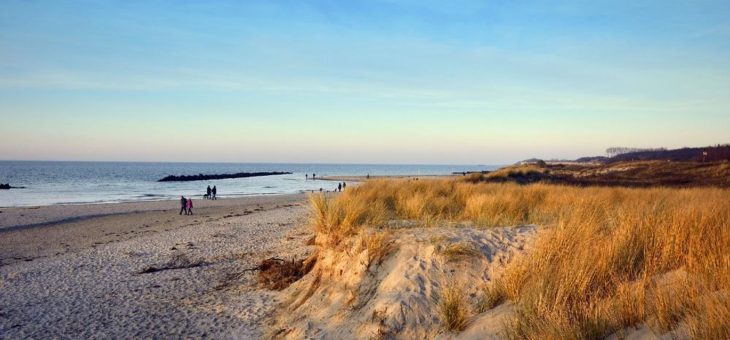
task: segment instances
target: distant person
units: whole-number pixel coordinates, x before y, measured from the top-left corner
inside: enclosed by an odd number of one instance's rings
[[[324,190],[321,188],[319,188],[319,191],[322,192]]]
[[[217,189],[215,185],[212,189],[212,198],[213,200],[217,200]]]
[[[308,180],[309,177],[308,174],[309,173],[305,174],[305,181]]]
[[[342,184],[340,183],[338,183],[338,188],[337,188],[340,193],[342,190]]]
[[[206,199],[210,199],[211,198],[211,194],[212,190],[210,186],[208,185],[206,190],[207,194]]]
[[[370,179],[370,175],[369,172],[366,176],[366,179]]]
[[[181,215],[184,213],[182,212],[186,212],[186,216],[187,214],[186,210],[187,206],[187,199],[183,196],[182,195],[180,201],[181,207],[181,209],[179,214]]]
[[[193,204],[193,203],[191,198],[188,198],[186,202],[186,206],[187,210],[186,211],[186,215],[193,215],[193,210],[192,212]]]
[[[312,175],[312,179],[315,180],[316,180],[316,175],[314,172]]]
[[[346,189],[346,182],[342,182],[342,188],[343,190]]]

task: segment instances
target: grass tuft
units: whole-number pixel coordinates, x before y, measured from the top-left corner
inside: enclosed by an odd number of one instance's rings
[[[440,317],[444,330],[449,331],[461,331],[465,329],[467,325],[468,305],[467,299],[463,289],[459,285],[450,284],[442,290],[438,305],[438,309]]]
[[[482,313],[494,308],[499,305],[505,301],[505,295],[501,281],[497,281],[490,284],[483,284],[481,290],[481,294],[478,298],[475,308],[477,313]]]
[[[467,260],[478,256],[482,254],[475,248],[473,244],[466,242],[456,242],[448,245],[440,251],[440,254],[445,257],[449,261],[456,261]]]

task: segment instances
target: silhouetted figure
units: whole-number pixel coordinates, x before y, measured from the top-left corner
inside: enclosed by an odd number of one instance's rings
[[[193,215],[193,211],[192,210],[193,206],[192,199],[190,198],[188,198],[186,204],[186,209],[187,207],[186,214],[187,215]]]
[[[312,179],[315,180],[316,180],[316,175],[314,172],[312,175]]]
[[[305,174],[305,181],[308,180],[309,176],[308,174],[309,173]]]
[[[181,208],[181,209],[179,214],[182,215],[184,211],[185,213],[186,211],[187,201],[185,197],[183,196],[182,195],[180,200]]]
[[[212,198],[213,200],[217,200],[217,189],[215,185],[212,189]]]
[[[338,183],[338,191],[341,192],[342,190],[342,184],[340,183]]]
[[[321,188],[319,188],[319,191],[322,192],[324,190]]]
[[[343,190],[346,189],[346,182],[342,182],[342,188]]]
[[[366,179],[370,179],[370,175],[369,172],[366,176]]]
[[[208,184],[207,191],[206,189],[207,194],[206,199],[210,199],[211,197],[211,193],[212,191],[210,186]]]

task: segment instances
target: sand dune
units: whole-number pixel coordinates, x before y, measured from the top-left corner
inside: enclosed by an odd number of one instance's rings
[[[392,251],[380,265],[369,265],[368,252],[333,252],[320,255],[320,263],[304,278],[291,286],[286,292],[290,298],[283,306],[270,335],[290,339],[313,338],[329,339],[397,337],[403,339],[426,339],[453,334],[444,333],[438,316],[439,300],[445,289],[455,286],[462,287],[468,308],[476,306],[481,295],[481,288],[473,282],[488,282],[501,275],[505,265],[527,248],[536,235],[536,226],[484,229],[446,227],[442,228],[410,228],[394,231]],[[481,339],[498,336],[502,318],[510,312],[509,305],[482,313],[475,311],[475,322],[458,337]],[[453,251],[455,244],[472,250],[463,252]]]

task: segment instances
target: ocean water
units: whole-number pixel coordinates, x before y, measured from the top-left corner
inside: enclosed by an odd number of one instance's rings
[[[492,170],[499,166],[471,165],[386,165],[332,164],[275,164],[253,163],[142,163],[120,162],[51,162],[29,161],[0,161],[0,183],[9,183],[13,186],[24,186],[26,189],[0,190],[0,207],[120,202],[176,199],[181,195],[199,197],[203,195],[207,186],[217,186],[218,196],[223,198],[228,197],[298,193],[313,190],[333,190],[338,182],[305,180],[305,175],[315,173],[319,176],[380,175],[445,175],[454,172]],[[167,175],[217,174],[261,171],[286,171],[294,174],[286,175],[189,182],[156,182]]]

